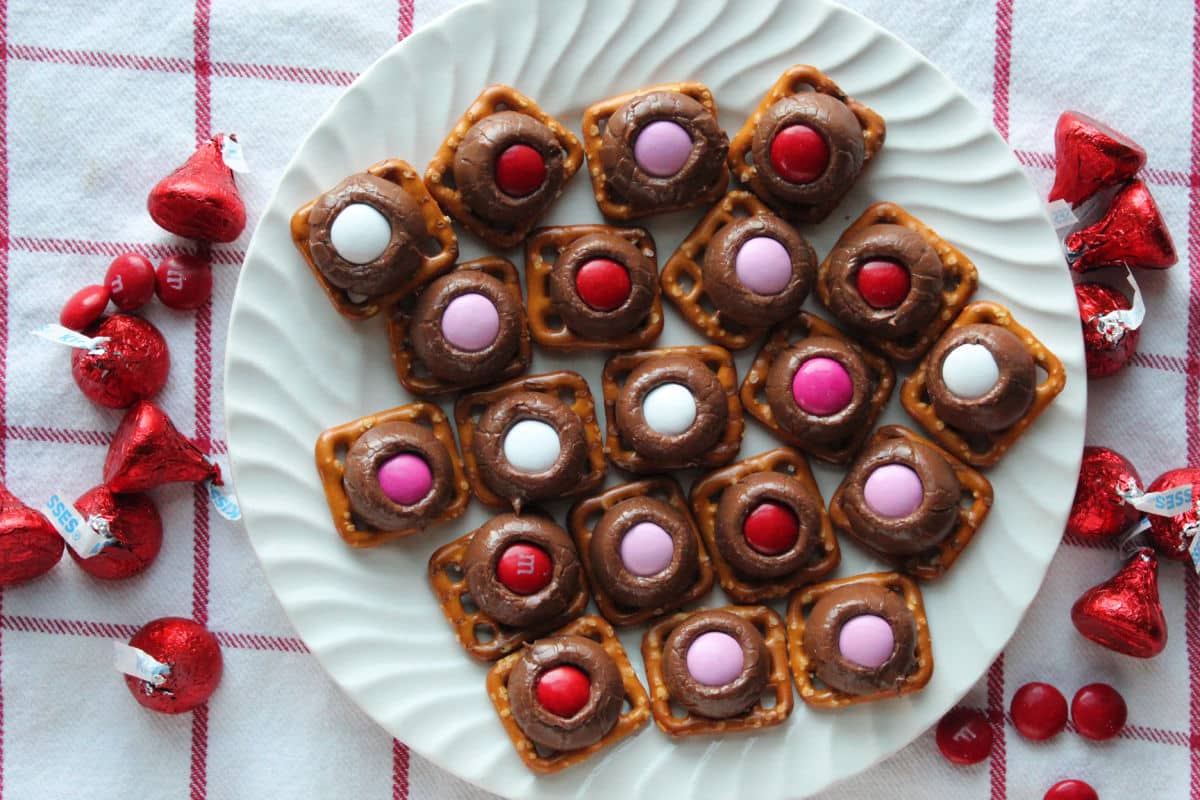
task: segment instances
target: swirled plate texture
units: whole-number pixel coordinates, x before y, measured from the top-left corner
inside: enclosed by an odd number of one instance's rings
[[[226,366],[226,401],[230,453],[249,536],[273,587],[299,633],[337,683],[383,727],[447,770],[500,795],[525,798],[719,798],[752,795],[758,800],[796,799],[864,769],[905,745],[932,724],[980,678],[1015,630],[1056,549],[1073,493],[1084,431],[1085,379],[1075,300],[1054,232],[1013,155],[986,120],[942,73],[895,37],[854,13],[824,0],[571,0],[498,0],[467,4],[394,47],[355,82],[322,118],[288,166],[251,243],[235,298]],[[757,735],[672,741],[651,725],[613,749],[561,774],[538,778],[521,765],[484,692],[485,670],[460,651],[426,584],[426,562],[433,549],[480,524],[488,515],[476,502],[461,520],[374,550],[353,551],[334,533],[313,462],[314,440],[325,427],[410,401],[393,376],[382,320],[354,323],[336,315],[288,238],[292,211],[348,174],[386,157],[401,157],[422,169],[455,119],[485,86],[500,81],[517,87],[578,134],[583,107],[617,93],[661,82],[698,79],[713,89],[724,129],[734,132],[781,72],[795,63],[814,64],[887,119],[887,145],[828,221],[804,230],[821,256],[869,203],[898,201],[966,253],[980,268],[980,298],[1001,301],[1065,362],[1068,388],[990,474],[997,503],[984,528],[947,576],[924,587],[937,664],[933,680],[922,693],[824,714],[799,706],[786,725]],[[546,224],[600,222],[586,175],[580,173],[552,210]],[[649,221],[663,262],[702,212],[698,210]],[[532,371],[571,367],[583,373],[598,395],[601,355],[563,356],[537,352]],[[845,541],[841,576],[882,566]],[[669,307],[663,345],[700,341]],[[749,423],[742,457],[777,446],[763,428]],[[640,626],[621,638],[640,671]],[[842,473],[816,468],[827,499]],[[486,252],[472,236],[461,236],[464,260]],[[894,397],[884,421],[911,424]],[[738,356],[739,376],[753,354]],[[725,604],[718,590],[706,604]]]

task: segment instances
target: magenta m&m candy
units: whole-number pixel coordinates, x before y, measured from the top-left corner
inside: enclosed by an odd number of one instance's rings
[[[849,374],[845,367],[834,359],[823,357],[815,357],[804,361],[797,370],[792,380],[792,391],[794,400],[804,412],[817,416],[828,416],[839,412],[849,404],[853,396],[853,384]]]
[[[428,464],[420,456],[410,453],[401,453],[385,461],[380,467],[377,474],[381,489],[385,495],[394,502],[401,505],[413,505],[426,496],[433,486],[433,476]]]

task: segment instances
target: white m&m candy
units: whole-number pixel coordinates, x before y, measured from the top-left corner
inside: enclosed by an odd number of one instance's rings
[[[941,371],[943,383],[950,392],[965,399],[974,399],[984,396],[996,385],[1000,377],[999,367],[991,351],[983,345],[971,343],[965,343],[951,350],[944,358]]]
[[[678,383],[667,383],[656,387],[647,393],[642,403],[642,413],[648,427],[657,433],[668,436],[674,436],[682,434],[690,428],[696,419],[697,409],[695,397],[687,387]]]
[[[549,469],[558,458],[561,448],[558,432],[550,425],[539,420],[526,419],[518,422],[509,429],[503,439],[503,451],[505,459],[517,470],[530,473],[538,473]]]
[[[351,263],[364,264],[374,261],[384,253],[391,239],[391,226],[386,217],[373,206],[363,203],[353,203],[346,206],[336,217],[330,227],[330,241],[340,257]]]

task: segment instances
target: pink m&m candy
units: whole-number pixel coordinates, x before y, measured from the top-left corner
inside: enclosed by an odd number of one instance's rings
[[[420,456],[409,453],[401,453],[384,462],[378,470],[377,477],[382,491],[389,499],[401,505],[412,505],[426,496],[432,488],[433,476],[427,463]]]
[[[792,275],[791,259],[785,247],[777,239],[761,236],[748,239],[742,244],[735,257],[735,272],[741,283],[753,292],[764,295],[772,295],[777,294],[787,287]]]
[[[839,633],[839,652],[850,662],[872,669],[882,666],[891,655],[895,644],[894,633],[889,623],[880,616],[867,614],[852,618],[843,625]]]
[[[728,634],[717,631],[711,631],[702,634],[695,639],[687,651],[686,662],[688,671],[699,683],[709,686],[721,686],[729,683],[738,677],[742,670],[744,658],[742,649],[737,640]]]
[[[853,396],[853,384],[847,370],[835,360],[824,357],[814,357],[801,364],[792,380],[792,391],[794,400],[803,411],[818,416],[828,416],[840,411],[849,404]]]
[[[476,351],[483,350],[494,342],[499,332],[500,323],[498,311],[490,299],[480,293],[468,293],[456,297],[448,303],[441,320],[442,334],[451,345],[465,351]]]
[[[638,134],[634,144],[634,155],[637,165],[645,172],[655,177],[668,177],[677,174],[687,161],[693,147],[691,138],[685,129],[677,123],[660,119],[647,125]]]
[[[863,488],[864,498],[868,507],[884,517],[893,518],[905,517],[914,512],[920,505],[923,498],[923,485],[920,478],[912,468],[901,464],[887,464],[874,470],[868,477]]]
[[[621,540],[619,548],[621,558],[626,569],[638,576],[651,576],[660,573],[670,565],[674,552],[674,542],[668,533],[660,526],[651,522],[640,522],[630,528]]]

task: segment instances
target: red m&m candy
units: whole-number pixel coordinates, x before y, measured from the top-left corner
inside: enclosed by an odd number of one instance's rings
[[[507,547],[501,555],[497,565],[497,577],[506,588],[519,595],[529,595],[538,592],[550,583],[553,570],[553,564],[548,554],[537,546],[524,543],[517,543]]]
[[[65,327],[77,331],[82,331],[96,321],[103,313],[110,299],[110,292],[106,286],[96,285],[90,285],[83,288],[70,297],[64,305],[60,313],[60,324]]]
[[[1094,788],[1085,782],[1078,780],[1071,779],[1061,781],[1050,788],[1046,793],[1043,800],[1099,800],[1098,794]]]
[[[105,277],[105,284],[110,292],[112,301],[121,311],[132,311],[144,306],[155,294],[155,270],[151,260],[137,253],[127,252],[119,255],[111,262]]]
[[[1105,740],[1117,735],[1125,725],[1127,718],[1127,706],[1121,694],[1109,684],[1095,683],[1082,687],[1074,696],[1071,706],[1071,716],[1077,731],[1080,735],[1093,740]]]
[[[813,181],[823,173],[829,160],[829,148],[824,138],[814,129],[806,125],[796,124],[785,127],[776,134],[770,146],[770,158],[773,168],[784,180],[794,183],[808,183]]]
[[[611,311],[621,306],[631,294],[631,281],[627,268],[611,259],[597,258],[586,262],[578,268],[575,278],[576,290],[583,301],[591,308],[601,311]]]
[[[546,170],[544,160],[540,152],[527,144],[515,144],[508,147],[497,157],[494,168],[496,182],[501,191],[510,196],[521,197],[531,194],[539,188],[545,180]]]
[[[946,758],[953,763],[964,765],[976,764],[986,759],[990,753],[994,737],[992,728],[983,713],[975,709],[959,707],[953,709],[942,718],[936,729],[936,742],[939,749]]]
[[[541,675],[536,684],[536,694],[539,704],[555,715],[566,718],[574,716],[585,706],[589,698],[591,685],[588,675],[577,667],[566,665],[550,668]]]
[[[892,309],[900,305],[908,294],[910,289],[910,275],[908,270],[902,265],[892,261],[874,260],[861,265],[856,277],[856,286],[861,296],[874,309]]]
[[[211,266],[200,259],[190,255],[181,254],[170,256],[162,261],[156,271],[156,292],[163,304],[176,310],[191,310],[201,307],[211,296],[213,279]]]
[[[1054,737],[1065,728],[1068,715],[1068,708],[1066,699],[1058,689],[1046,683],[1029,683],[1019,688],[1012,698],[1011,709],[1014,725],[1019,733],[1027,739],[1041,741]]]
[[[786,552],[794,545],[799,535],[797,518],[793,511],[782,504],[766,501],[755,507],[747,516],[743,525],[743,533],[748,544],[755,550],[766,555],[776,555]]]

